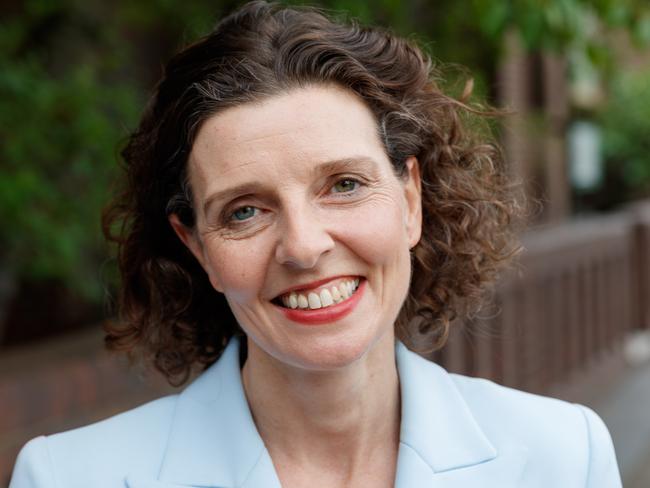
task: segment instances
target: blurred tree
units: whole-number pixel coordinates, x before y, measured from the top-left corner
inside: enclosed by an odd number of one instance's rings
[[[476,100],[488,99],[494,103],[498,101],[496,90],[499,61],[504,49],[504,39],[507,33],[513,33],[520,38],[525,49],[530,53],[553,52],[567,58],[573,88],[572,93],[574,103],[580,104],[587,94],[586,104],[592,103],[594,97],[592,91],[608,81],[617,68],[617,60],[611,35],[611,31],[625,31],[637,45],[648,45],[650,41],[650,3],[646,0],[413,0],[380,0],[370,3],[363,0],[321,0],[318,4],[334,10],[346,12],[363,22],[387,26],[406,36],[416,37],[435,60],[444,60],[446,88],[457,94],[463,89],[463,81],[471,77],[475,81]]]
[[[569,73],[577,89],[604,81],[615,72],[617,65],[615,46],[611,35],[612,31],[625,31],[637,46],[647,46],[650,42],[650,3],[646,0],[515,0],[500,2],[493,2],[482,0],[471,0],[474,10],[471,15],[475,18],[480,28],[492,42],[497,42],[497,48],[502,47],[501,40],[506,32],[511,31],[518,33],[526,48],[533,52],[551,51],[565,56],[569,62]],[[581,103],[579,92],[574,98],[574,103]]]

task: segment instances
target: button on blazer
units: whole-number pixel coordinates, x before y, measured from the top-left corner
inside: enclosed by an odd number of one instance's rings
[[[582,406],[506,388],[485,380],[447,373],[443,368],[420,357],[398,342],[395,346],[401,396],[401,426],[395,486],[399,488],[544,488],[553,487],[617,488],[621,483],[611,438],[603,422],[592,410]],[[34,439],[25,446],[17,459],[10,488],[280,488],[280,483],[270,457],[252,419],[241,382],[238,339],[232,339],[221,358],[179,394],[165,397],[98,423],[64,433]]]

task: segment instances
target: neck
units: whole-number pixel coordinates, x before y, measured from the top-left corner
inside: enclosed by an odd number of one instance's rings
[[[388,456],[396,457],[399,440],[399,385],[395,361],[393,336],[387,333],[364,357],[345,367],[334,371],[307,371],[289,367],[266,354],[249,340],[249,354],[242,373],[247,398],[257,427],[273,460],[318,469],[317,462],[336,467],[348,477],[370,463],[385,463]]]

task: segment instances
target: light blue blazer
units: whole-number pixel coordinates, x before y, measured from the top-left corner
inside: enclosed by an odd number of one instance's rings
[[[617,488],[621,483],[613,447],[608,431],[598,416],[588,408],[503,387],[486,380],[450,374],[440,367],[417,356],[399,342],[395,348],[401,387],[402,415],[396,481],[397,488],[550,488]],[[219,360],[178,395],[166,397],[101,422],[65,433],[34,439],[25,446],[18,457],[10,488],[159,488],[201,487],[281,488],[270,457],[252,419],[241,383],[238,340],[233,339]]]

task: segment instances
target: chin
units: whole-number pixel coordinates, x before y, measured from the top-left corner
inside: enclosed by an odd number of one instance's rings
[[[279,359],[284,362],[298,368],[315,371],[331,371],[348,367],[364,359],[387,334],[383,333],[369,336],[360,334],[353,336],[323,338],[297,344],[290,353],[283,354]],[[393,346],[391,343],[391,351]]]

